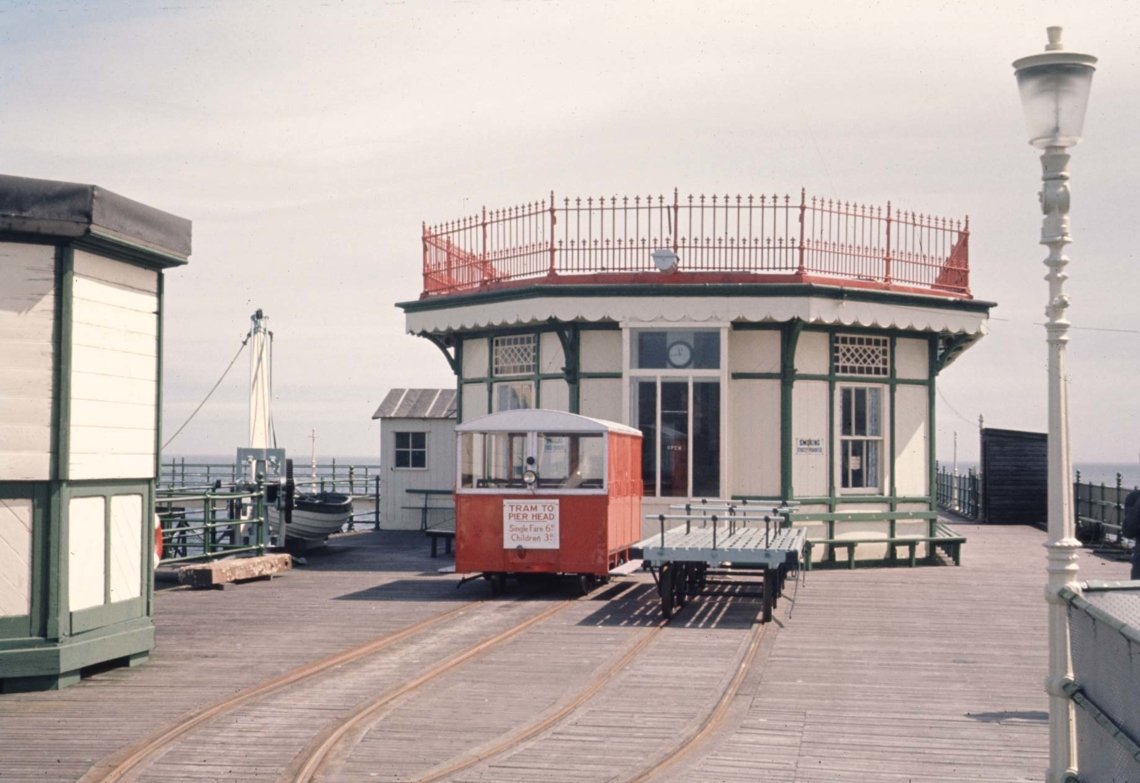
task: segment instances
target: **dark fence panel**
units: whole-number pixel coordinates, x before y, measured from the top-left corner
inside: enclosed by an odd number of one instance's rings
[[[981,432],[981,472],[984,478],[981,497],[981,520],[990,523],[1020,523],[1045,528],[1047,521],[1047,439],[1044,433],[985,428]]]

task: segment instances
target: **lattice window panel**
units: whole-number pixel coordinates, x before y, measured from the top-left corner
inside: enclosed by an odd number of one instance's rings
[[[513,376],[535,374],[537,366],[536,335],[513,335],[493,338],[493,376]]]
[[[833,365],[835,374],[878,377],[888,376],[890,371],[890,357],[889,338],[874,336],[850,335],[836,335],[833,350]]]

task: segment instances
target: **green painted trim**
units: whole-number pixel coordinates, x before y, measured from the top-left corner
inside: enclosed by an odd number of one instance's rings
[[[889,425],[889,450],[890,480],[888,490],[891,497],[895,497],[897,493],[897,443],[896,439],[897,429],[897,397],[896,393],[897,367],[897,339],[893,335],[888,338],[888,344],[890,353],[888,378],[890,385],[888,391]],[[894,502],[892,501],[890,509],[894,510]],[[893,538],[894,531],[892,529],[891,534]]]
[[[937,375],[940,370],[937,366],[938,348],[939,339],[935,336],[931,336],[928,345],[928,371],[930,375],[928,383],[928,424],[928,501],[931,508],[937,508],[937,500],[936,419],[936,409]]]
[[[780,364],[781,368],[781,447],[780,470],[781,498],[789,500],[794,499],[793,472],[793,392],[796,375],[795,355],[799,337],[804,325],[800,319],[793,319],[781,326]]]
[[[620,380],[624,378],[624,373],[620,372],[602,372],[598,371],[594,372],[581,371],[579,375],[580,379],[615,379]]]
[[[935,368],[934,375],[939,373],[976,340],[980,339],[980,335],[971,336],[962,334],[945,337],[939,341],[945,345],[940,352],[936,347],[935,360],[931,362],[931,367]]]
[[[60,327],[57,354],[58,384],[57,388],[59,396],[56,421],[57,433],[56,449],[57,463],[56,479],[66,481],[70,476],[70,430],[71,386],[74,296],[74,253],[70,247],[62,247],[60,255],[60,273],[58,290]]]
[[[792,512],[790,516],[791,522],[805,521],[842,522],[865,521],[884,521],[927,520],[938,517],[935,511],[872,511],[817,512]]]
[[[450,338],[446,337],[441,337],[434,334],[423,333],[418,335],[426,339],[438,348],[444,356],[452,372],[458,377],[461,373],[461,367],[459,363],[459,353],[457,347],[452,347],[447,345]],[[453,349],[449,353],[449,347]]]
[[[810,374],[797,372],[795,380],[800,381],[835,382],[839,378],[844,378],[848,376],[837,376],[831,373],[825,374],[814,373]]]
[[[568,405],[570,413],[579,413],[580,405],[580,334],[576,321],[563,324],[552,318],[548,320],[554,328],[554,332],[561,344],[565,363],[562,368],[562,375],[568,386]]]
[[[780,331],[781,327],[780,324],[772,323],[744,322],[732,322],[730,325],[730,331]]]
[[[53,267],[53,286],[56,297],[53,316],[51,343],[53,353],[51,370],[52,374],[53,392],[51,402],[50,445],[51,453],[49,459],[49,480],[57,479],[60,475],[61,467],[63,463],[60,452],[61,444],[61,423],[63,414],[62,395],[63,374],[61,365],[62,325],[64,316],[63,291],[65,260],[65,251],[63,246],[55,246]]]
[[[75,611],[71,614],[72,634],[76,635],[144,616],[145,602],[144,596],[112,603],[106,601],[104,605]]]
[[[163,388],[164,382],[163,366],[164,350],[164,275],[160,270],[157,274],[156,287],[157,291],[156,312],[156,325],[155,366],[156,378],[154,460],[152,475],[157,476],[161,474],[162,422],[162,416],[164,400]],[[150,510],[153,514],[153,505]]]
[[[66,561],[67,552],[64,544],[67,526],[64,513],[63,486],[60,482],[51,482],[48,486],[47,523],[48,537],[43,588],[46,592],[44,615],[44,634],[47,639],[59,639],[67,634],[69,627],[67,620],[68,604],[68,572]]]
[[[460,371],[455,374],[456,382],[456,424],[463,424],[463,381],[461,373],[463,358],[463,340],[457,338],[455,349],[456,364]]]
[[[986,314],[996,303],[971,299],[954,299],[905,293],[796,283],[790,284],[702,284],[661,286],[649,284],[595,285],[556,284],[550,285],[540,284],[432,297],[396,303],[406,313],[451,309],[468,305],[515,301],[533,298],[575,298],[620,296],[624,298],[703,297],[744,297],[769,298],[813,297],[837,300],[912,305],[939,310],[956,310]]]

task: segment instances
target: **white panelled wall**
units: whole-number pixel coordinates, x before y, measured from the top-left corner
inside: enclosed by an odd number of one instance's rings
[[[50,479],[54,447],[52,432],[52,415],[57,392],[55,385],[55,344],[53,326],[56,312],[55,247],[50,245],[0,243],[0,343],[3,347],[3,370],[0,374],[0,479],[15,481],[41,481]]]

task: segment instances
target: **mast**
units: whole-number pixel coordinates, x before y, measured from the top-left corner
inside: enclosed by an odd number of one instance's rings
[[[251,346],[249,415],[249,448],[263,451],[262,458],[265,459],[264,451],[271,447],[272,420],[271,415],[271,335],[267,326],[268,319],[259,308],[251,317],[252,324],[250,332]]]

